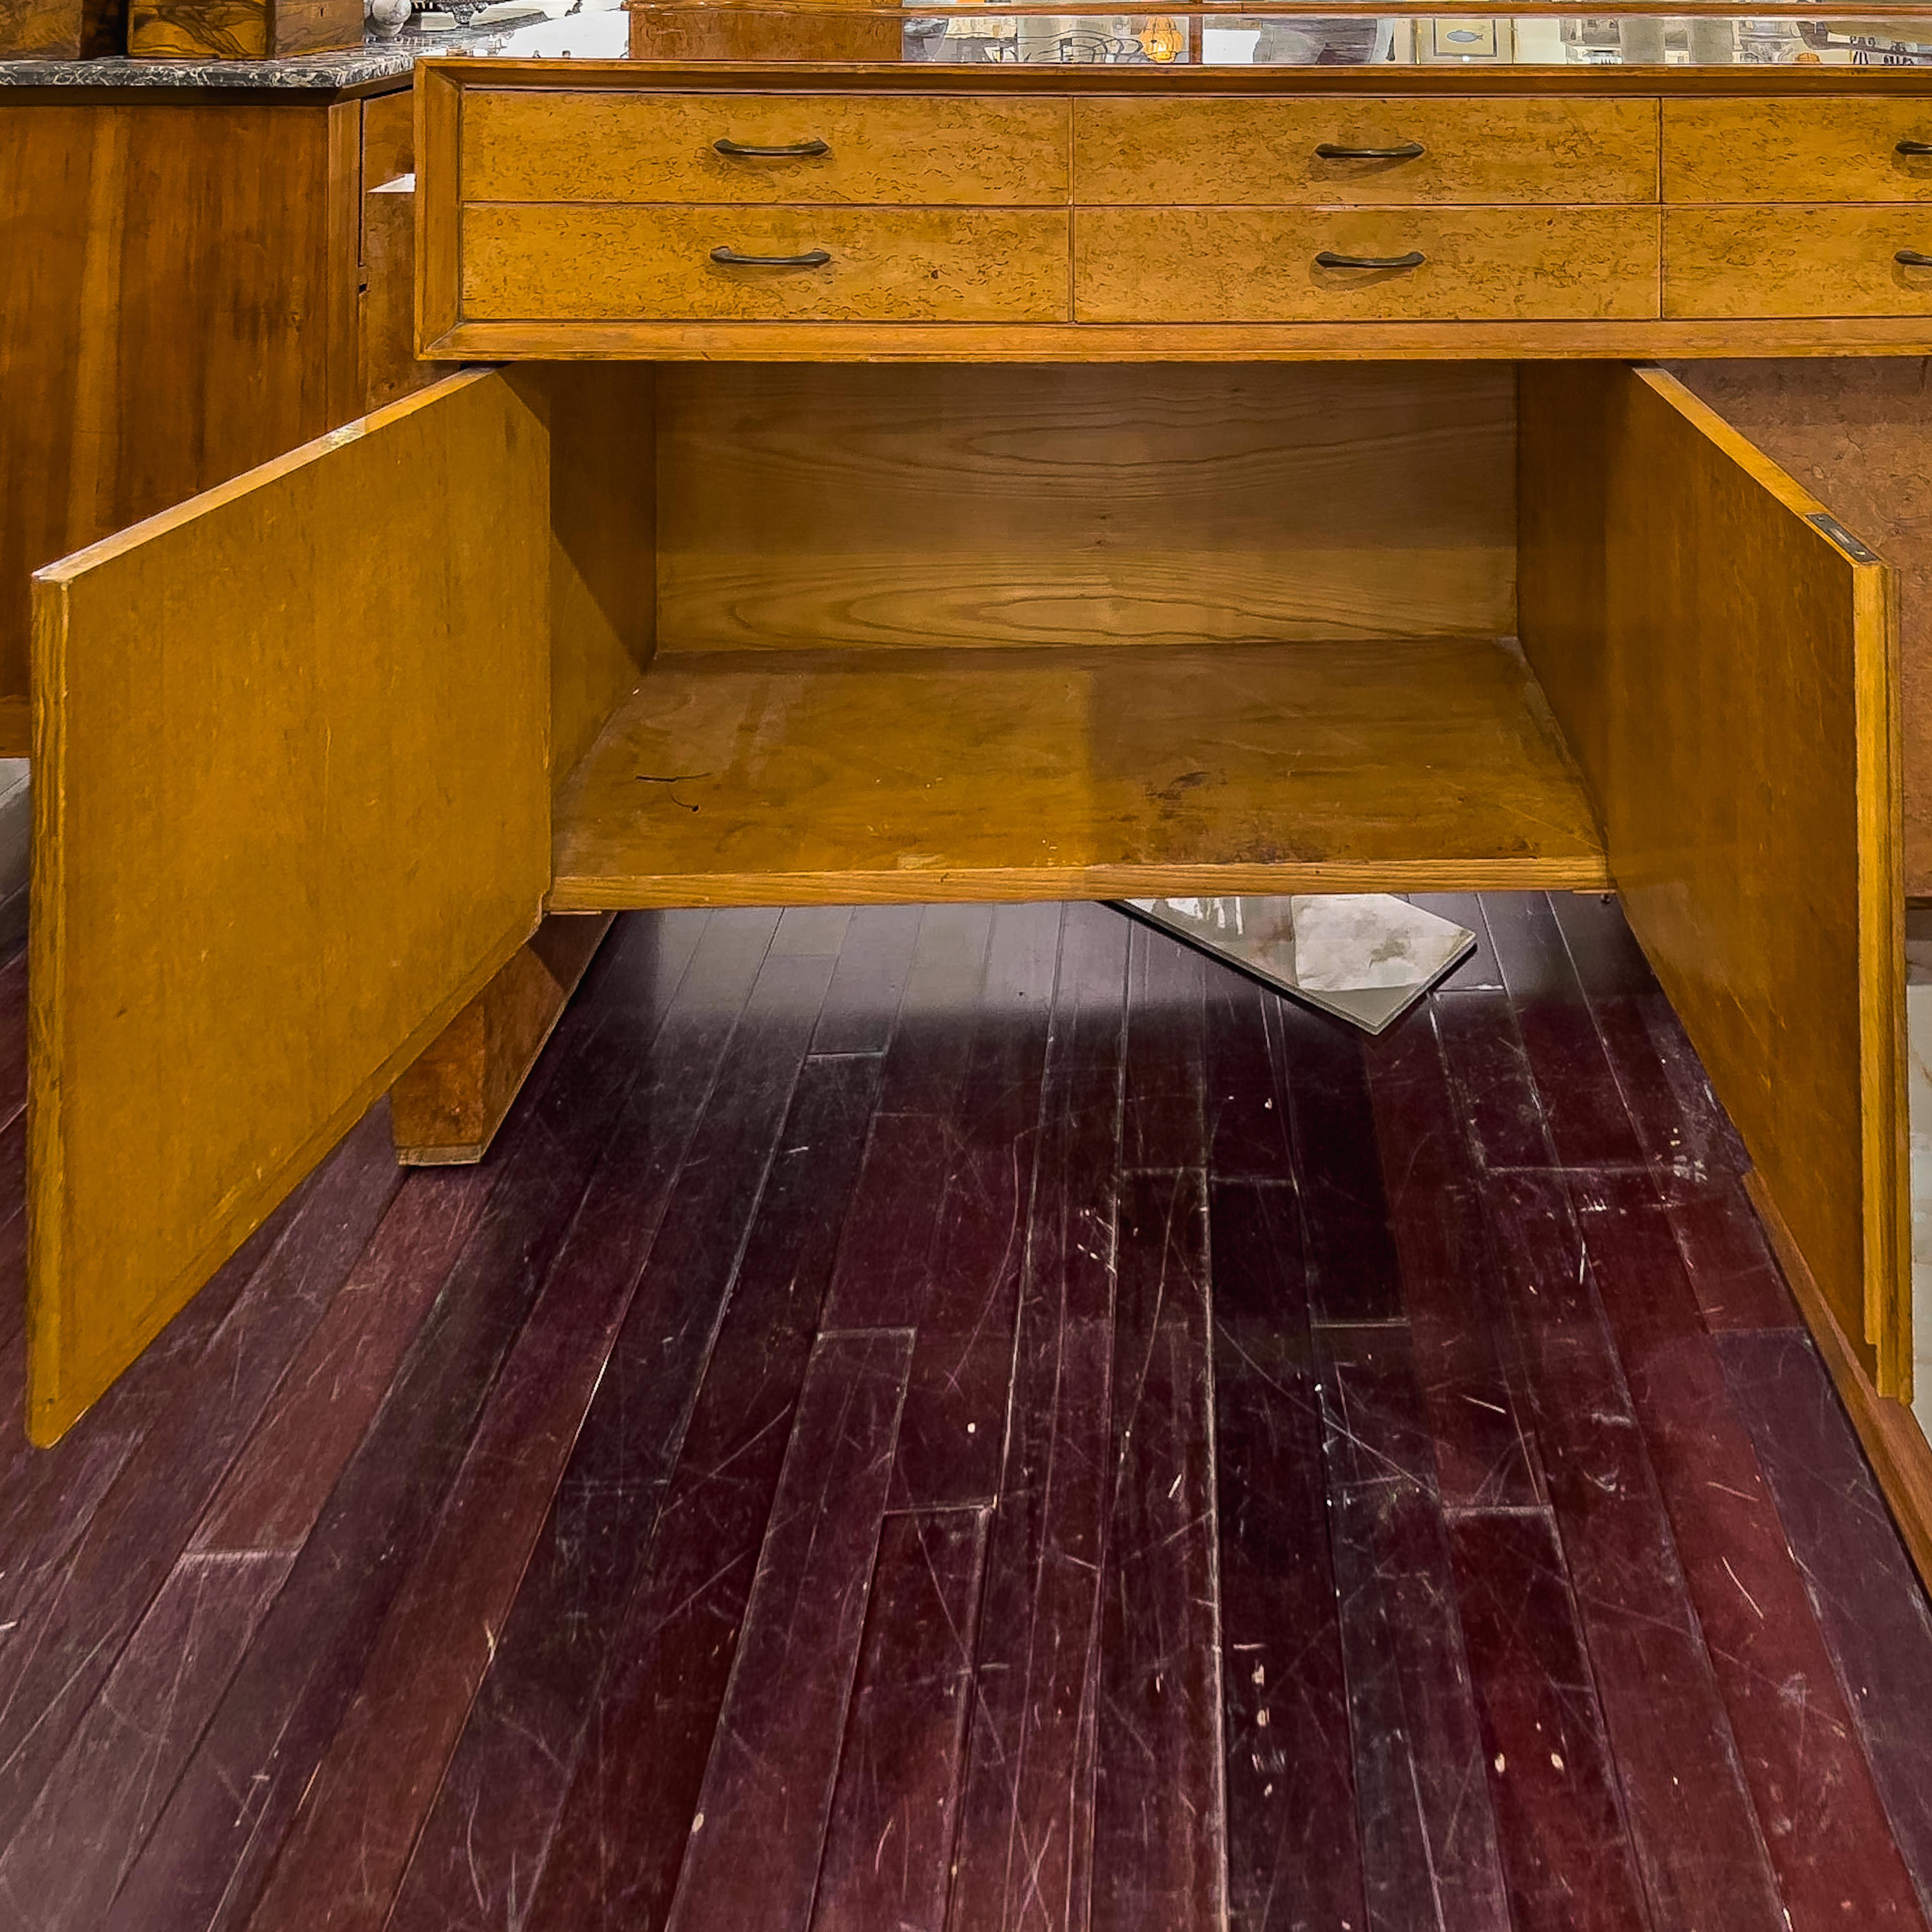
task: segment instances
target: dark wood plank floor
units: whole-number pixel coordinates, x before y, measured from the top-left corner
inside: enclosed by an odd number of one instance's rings
[[[1436,901],[1483,940],[1452,983],[1379,1040],[1366,1040],[1095,906],[637,914],[620,922],[487,1164],[399,1175],[379,1110],[56,1450],[0,1450],[0,1927],[114,1932],[992,1932],[1021,1928],[1324,1932],[1801,1932],[1925,1926],[1932,1880],[1932,1616],[1744,1198],[1740,1149],[1612,903],[1528,896]],[[0,985],[0,1397],[19,1408],[23,966]]]

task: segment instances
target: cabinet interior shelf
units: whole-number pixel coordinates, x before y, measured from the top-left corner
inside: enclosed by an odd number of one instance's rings
[[[1032,648],[819,649],[660,654],[571,778],[557,803],[553,907],[560,910],[879,900],[988,899],[1294,891],[1603,888],[1609,883],[1601,837],[1582,782],[1529,669],[1508,640],[1451,638],[1392,641]]]

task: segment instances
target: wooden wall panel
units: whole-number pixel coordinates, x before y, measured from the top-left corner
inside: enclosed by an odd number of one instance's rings
[[[1678,364],[1672,373],[1814,494],[1857,536],[1878,550],[1898,573],[1900,590],[1900,686],[1904,751],[1905,890],[1912,896],[1932,895],[1932,363],[1922,358],[1837,358]]]
[[[0,364],[7,474],[0,490],[0,698],[26,694],[29,572],[299,445],[354,412],[356,182],[334,182],[328,107],[289,102],[217,105],[146,96],[129,104],[5,105],[0,118]],[[350,260],[331,267],[332,186],[346,194]],[[347,344],[350,406],[332,416],[331,370]]]
[[[1514,624],[1514,386],[1510,365],[1276,365],[932,368],[693,364],[660,372],[658,638],[665,651],[847,646],[1088,644],[1507,634]]]
[[[44,1442],[66,1428],[532,930],[550,872],[547,752],[549,495],[545,424],[500,376],[464,374],[63,562],[37,584],[29,1156],[29,1430]]]
[[[1896,718],[1894,582],[1882,565],[1857,562],[1806,520],[1826,507],[1666,374],[1654,370],[1530,364],[1522,368],[1522,640],[1600,805],[1611,869],[1630,918],[1756,1163],[1761,1185],[1881,1393],[1900,1393],[1910,1376],[1904,1077],[1903,922]]]

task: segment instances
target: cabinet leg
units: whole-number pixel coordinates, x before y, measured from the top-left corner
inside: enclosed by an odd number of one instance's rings
[[[394,1084],[391,1094],[394,1142],[400,1164],[428,1166],[470,1163],[482,1160],[566,1006],[614,921],[614,915],[553,915]]]

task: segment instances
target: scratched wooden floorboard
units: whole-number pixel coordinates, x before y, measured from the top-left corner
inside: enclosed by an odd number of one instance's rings
[[[640,1060],[641,1075],[608,1117],[594,1172],[542,1292],[502,1370],[430,1537],[385,1621],[357,1692],[313,1779],[254,1927],[313,1928],[328,1900],[331,1926],[380,1926],[427,1808],[481,1682],[640,1274],[703,1106],[716,1047],[687,1054],[681,972],[670,979],[656,1036],[627,1044],[599,1033],[597,1051]],[[780,958],[775,947],[760,978],[778,1002],[801,1010],[791,1033],[800,1042],[830,969],[808,958]],[[621,941],[604,975],[634,967]],[[765,1036],[772,1060],[784,1064],[784,1040]],[[760,1014],[760,990],[754,986],[746,1017]]]
[[[1217,1925],[1226,1913],[1218,1586],[1214,1555],[1210,1300],[1204,1174],[1198,1166],[1129,1175],[1120,1213],[1110,1470],[1112,1494],[1102,1561],[1090,1924],[1100,1932],[1135,1932],[1150,1924],[1182,1932]]]
[[[1477,1172],[1447,1075],[1430,1004],[1406,1014],[1364,1048],[1389,1212],[1401,1268],[1403,1310],[1412,1334],[1416,1366],[1433,1437],[1437,1485],[1444,1504],[1450,1508],[1537,1508],[1545,1500],[1540,1468],[1519,1392],[1504,1370],[1499,1286],[1476,1184]]]
[[[1044,1063],[1059,950],[1062,910],[1056,904],[998,908],[958,1102],[949,1119],[944,1196],[934,1228],[923,1295],[912,1318],[917,1337],[899,1433],[891,1499],[898,1510],[991,1504],[997,1498],[1012,1376],[1014,1340],[1034,1173]]]
[[[680,1063],[694,1077],[705,1109],[645,1267],[484,1676],[406,1868],[390,1922],[395,1926],[508,1925],[526,1913],[601,1688],[616,1632],[648,1551],[660,1501],[679,1448],[709,1325],[726,1294],[770,1165],[811,1018],[788,1008],[782,998],[802,962],[784,959],[777,989],[764,971],[776,916],[760,912],[713,916],[686,976],[691,1000],[677,1052],[661,1072],[674,1081]],[[778,1051],[750,1012],[762,982],[776,997],[763,1022],[782,1030]]]
[[[1210,1204],[1228,1911],[1236,1932],[1293,1932],[1294,1928],[1366,1924],[1348,1708],[1323,1472],[1322,1424],[1298,1216],[1292,1190],[1281,1184],[1214,1179]]]
[[[373,1119],[59,1450],[0,1451],[0,1928],[565,1928],[1186,1926],[1750,1932],[1919,1924],[1932,1870],[1924,1724],[1932,1618],[1740,1190],[1742,1152],[1612,902],[1438,895],[1424,902],[1474,928],[1479,947],[1424,1009],[1368,1042],[1100,908],[813,908],[635,916],[599,960],[490,1163],[399,1184]],[[0,963],[0,1162],[16,1158],[15,992]],[[19,1336],[0,1322],[0,1391],[16,1388]],[[20,1189],[0,1172],[0,1270]]]
[[[583,1710],[587,1728],[557,1840],[544,1864],[547,1892],[590,1924],[606,1898],[620,1900],[631,1926],[661,1926],[670,1905],[812,1344],[836,1245],[879,1087],[876,1057],[806,1062],[655,1530],[649,1558],[614,1636],[598,1624],[602,1600],[592,1598],[574,1646],[582,1677],[600,1636],[610,1649],[610,1672],[594,1696],[559,1682],[558,1705]],[[524,1786],[532,1798],[548,1796],[533,1774]]]
[[[942,1932],[974,1663],[988,1511],[957,1508],[887,1515],[881,1533],[865,1636],[818,1875],[812,1932]]]
[[[1549,898],[1543,894],[1492,895],[1486,904],[1490,932],[1521,1035],[1545,1120],[1558,1162],[1569,1167],[1642,1164],[1644,1154]]]
[[[358,1129],[352,1144],[309,1192],[220,1322],[140,1433],[138,1455],[128,1455],[74,1543],[22,1610],[0,1661],[0,1837],[12,1840],[118,1655],[178,1557],[208,1497],[232,1462],[302,1342],[313,1330],[392,1199],[400,1180],[387,1144],[386,1109]]]
[[[1690,1598],[1701,1626],[1792,1932],[1846,1924],[1922,1929],[1925,1924],[1778,1512],[1680,1262],[1655,1184],[1646,1173],[1625,1172],[1577,1176],[1570,1186],[1582,1237],[1684,1568]]]
[[[1018,1324],[1012,1411],[997,1508],[990,1528],[966,1762],[957,1824],[950,1923],[960,1932],[1004,1932],[1014,1927],[1084,1925],[1090,1820],[1100,1562],[1108,1503],[1112,1332],[1129,926],[1104,907],[1067,908],[1045,1064],[1040,1146]]]
[[[602,1156],[613,1112],[637,1079],[640,1059],[620,1017],[590,1005],[562,1042],[561,1066],[534,1106],[512,1121],[505,1178],[497,1186],[398,1372],[392,1392],[349,1462],[127,1876],[102,1925],[133,1929],[167,1922],[185,1932],[246,1923],[307,1785],[350,1707],[382,1624],[457,1476],[482,1416],[533,1311],[543,1308],[554,1263]]]

